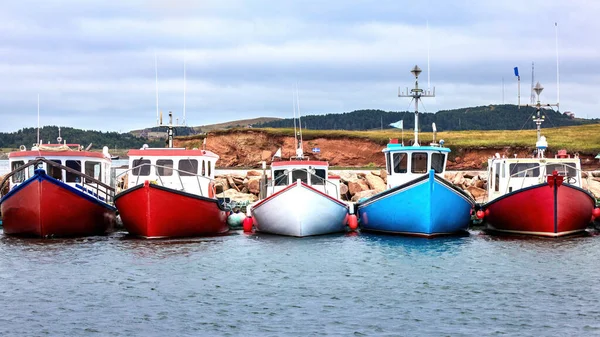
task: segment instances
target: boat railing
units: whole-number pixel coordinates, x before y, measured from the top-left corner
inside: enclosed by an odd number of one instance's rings
[[[173,175],[165,175],[161,176],[157,167],[165,170],[169,170],[177,172],[177,177],[179,182],[181,186],[181,191],[190,193],[190,190],[186,191],[185,185],[181,177],[181,172],[185,173],[184,176],[195,176],[200,195],[205,196],[202,188],[201,179],[205,179],[209,181],[209,188],[212,189],[212,195],[216,195],[216,185],[223,185],[214,179],[201,175],[192,173],[188,171],[182,170],[177,169],[169,166],[165,166],[154,164],[148,163],[144,163],[128,169],[122,172],[114,178],[118,179],[133,170],[139,170],[143,167],[147,166],[155,168],[156,176],[161,186],[165,186],[163,181],[163,177],[170,177]],[[139,184],[140,175],[137,175],[135,186]],[[210,181],[214,183],[212,187],[210,184]],[[126,189],[126,186],[123,186],[123,189]]]
[[[112,204],[114,199],[115,189],[99,180],[74,169],[44,158],[39,157],[21,166],[8,173],[0,183],[0,195],[3,196],[2,190],[4,191],[6,183],[9,182],[9,179],[18,173],[22,172],[32,166],[35,168],[40,164],[44,163],[48,166],[56,168],[74,175],[80,178],[79,182],[74,182],[76,188],[89,195],[107,203]],[[68,184],[72,182],[65,182]]]
[[[267,187],[272,187],[272,194],[276,193],[275,192],[276,182],[281,179],[285,177],[286,181],[287,181],[290,174],[295,171],[299,171],[308,172],[310,180],[314,177],[318,179],[323,182],[324,190],[324,194],[328,194],[328,184],[332,185],[335,192],[336,198],[339,198],[338,186],[332,182],[325,178],[319,176],[309,170],[302,168],[297,168],[293,169],[286,169],[283,174],[276,179],[274,178],[270,181]]]

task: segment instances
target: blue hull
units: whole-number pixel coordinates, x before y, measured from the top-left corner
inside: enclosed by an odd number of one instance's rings
[[[467,230],[471,219],[471,211],[475,202],[464,192],[442,178],[434,175],[432,170],[430,173],[407,183],[393,188],[373,196],[356,204],[361,230],[420,236],[427,237],[463,233]]]

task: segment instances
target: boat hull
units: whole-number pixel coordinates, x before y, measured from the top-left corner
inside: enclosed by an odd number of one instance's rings
[[[226,233],[229,229],[227,225],[227,211],[220,207],[217,200],[183,192],[152,184],[146,181],[143,185],[139,185],[122,192],[115,197],[115,203],[124,226],[130,235],[147,238],[187,237],[216,235]]]
[[[557,237],[581,233],[585,231],[591,220],[592,213],[595,206],[595,200],[589,193],[580,188],[566,184],[552,184],[544,183],[530,187],[511,192],[482,206],[485,216],[486,231],[490,233],[528,235],[552,237]]]
[[[466,233],[470,223],[471,213],[475,202],[461,190],[436,175],[432,171],[428,174],[404,184],[380,193],[360,202],[356,206],[361,230],[416,236],[429,237]]]
[[[85,193],[47,175],[44,170],[36,170],[32,177],[12,190],[0,200],[0,206],[3,219],[3,229],[5,234],[36,237],[72,237],[102,235],[112,231],[116,222],[116,208]]]
[[[295,183],[283,190],[266,198],[253,206],[251,212],[257,231],[273,234],[300,237],[320,235],[346,231],[349,209],[348,205],[325,194],[303,183]]]

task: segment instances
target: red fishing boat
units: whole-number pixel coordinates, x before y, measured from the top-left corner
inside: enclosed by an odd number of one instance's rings
[[[600,214],[600,209],[595,208],[595,198],[591,193],[583,189],[580,159],[576,154],[572,157],[563,149],[553,158],[543,157],[548,144],[546,138],[542,136],[540,126],[544,119],[540,114],[542,106],[552,106],[548,104],[542,105],[539,100],[539,95],[544,88],[538,82],[534,89],[538,97],[536,122],[537,130],[536,156],[532,158],[501,158],[498,154],[488,161],[488,202],[477,212],[477,216],[485,221],[487,232],[496,234],[500,233],[554,237],[583,233],[591,221]]]
[[[115,203],[124,226],[131,235],[146,238],[184,237],[214,235],[226,233],[229,229],[227,223],[228,211],[215,196],[214,172],[218,155],[210,151],[197,149],[172,148],[173,131],[171,123],[168,130],[169,148],[149,148],[145,146],[141,149],[128,151],[129,168],[124,174],[124,190],[115,196]]]
[[[12,170],[0,184],[0,191],[5,191],[5,186],[9,186],[8,192],[0,198],[0,207],[3,219],[4,234],[39,237],[64,237],[102,235],[114,229],[117,209],[111,205],[115,189],[109,187],[111,158],[105,146],[103,153],[84,151],[79,144],[65,144],[48,144],[38,145],[29,150],[22,146],[19,151],[9,153],[9,163]]]

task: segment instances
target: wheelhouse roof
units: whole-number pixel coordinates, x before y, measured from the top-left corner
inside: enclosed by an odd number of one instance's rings
[[[195,149],[197,150],[190,150],[183,148],[149,148],[145,149],[128,150],[128,157],[209,157],[218,159],[220,157],[211,151]]]
[[[292,160],[288,161],[280,161],[272,162],[271,165],[274,168],[294,166],[320,166],[329,167],[328,162],[324,161],[318,161],[310,160],[306,161],[298,160]]]
[[[388,146],[381,151],[384,152],[439,152],[444,152],[449,153],[451,150],[445,147],[429,146],[404,146],[401,144],[395,144],[391,143],[386,145]]]
[[[41,157],[55,158],[62,157],[85,157],[105,159],[110,160],[110,158],[106,158],[103,154],[99,152],[83,151],[72,151],[66,150],[64,151],[26,151],[10,152],[8,156],[10,159],[15,158],[19,158],[34,157],[32,158]]]

